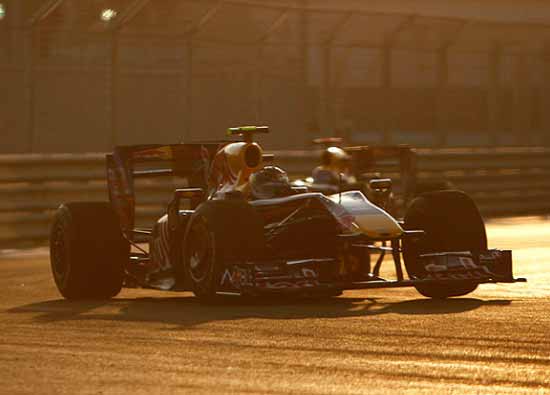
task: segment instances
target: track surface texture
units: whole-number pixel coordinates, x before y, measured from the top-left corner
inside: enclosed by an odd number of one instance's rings
[[[528,277],[528,284],[484,285],[469,296],[442,301],[424,299],[412,289],[371,290],[347,292],[340,297],[321,301],[244,301],[231,297],[217,305],[201,305],[188,293],[165,293],[147,290],[125,290],[111,302],[69,302],[61,299],[52,281],[46,249],[0,253],[0,393],[60,393],[67,394],[128,393],[139,394],[162,393],[224,394],[229,393],[262,394],[550,394],[550,220],[536,217],[493,220],[488,223],[489,247],[513,248],[516,275]]]

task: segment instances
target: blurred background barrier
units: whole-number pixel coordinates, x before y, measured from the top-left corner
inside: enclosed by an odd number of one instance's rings
[[[485,215],[545,213],[548,209],[550,129],[550,3],[537,0],[480,2],[473,0],[387,0],[383,2],[341,0],[0,0],[0,154],[0,206],[0,246],[45,241],[52,211],[64,200],[106,200],[103,155],[85,152],[107,152],[117,145],[218,139],[228,125],[267,124],[276,132],[261,138],[264,145],[279,150],[277,162],[295,177],[307,176],[317,162],[318,152],[288,150],[308,147],[314,137],[340,136],[350,145],[388,145],[407,144],[419,148],[419,180],[448,180],[473,195]],[[138,181],[138,218],[144,224],[160,213],[178,181]],[[397,171],[386,163],[381,172],[395,179],[397,192],[400,187]]]
[[[0,0],[0,153],[111,151],[114,145],[149,143],[152,137],[161,142],[218,138],[228,125],[268,123],[276,132],[264,138],[272,149],[305,148],[314,137],[340,135],[351,144],[409,144],[416,147],[513,146],[550,146],[550,7],[550,3],[538,0],[500,0],[496,1],[456,0],[389,0],[383,1],[335,0]]]
[[[0,156],[0,248],[12,248],[28,245],[43,244],[47,241],[49,225],[53,212],[64,201],[104,201],[108,200],[105,176],[104,153],[85,154],[52,154],[6,155]],[[514,148],[508,147],[488,149],[442,149],[438,150],[418,149],[418,180],[447,180],[468,193],[475,199],[484,216],[550,214],[550,148]],[[175,179],[136,180],[136,191],[138,224],[149,225],[163,212],[175,186],[181,187]],[[274,151],[276,164],[286,169],[293,178],[308,176],[319,161],[319,152],[311,151]],[[394,167],[381,165],[380,170],[383,176],[390,176],[398,182],[399,175]]]

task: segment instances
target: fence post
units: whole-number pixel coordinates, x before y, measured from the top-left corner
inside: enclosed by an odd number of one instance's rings
[[[118,125],[118,105],[117,101],[118,97],[118,79],[120,74],[119,69],[119,36],[118,29],[114,29],[111,34],[111,51],[110,90],[110,107],[111,145],[110,150],[118,144],[118,133],[117,129]]]
[[[35,94],[36,90],[35,83],[35,67],[34,63],[35,59],[35,32],[34,28],[31,24],[23,30],[24,42],[24,82],[27,113],[26,131],[27,137],[27,151],[33,153],[35,146]]]
[[[333,135],[332,115],[332,103],[331,80],[331,65],[332,51],[330,45],[323,45],[321,48],[321,67],[322,71],[321,76],[320,99],[320,104],[319,108],[320,112],[319,116],[321,129],[321,135],[328,136]]]
[[[191,138],[192,134],[192,123],[193,101],[193,86],[192,82],[193,78],[193,42],[192,37],[188,37],[186,44],[185,62],[184,69],[185,91],[185,110],[184,108],[185,119],[184,142],[187,142]]]
[[[514,105],[513,118],[513,132],[515,135],[515,143],[518,145],[530,145],[533,141],[532,118],[525,115],[530,114],[531,106],[531,97],[528,93],[530,88],[529,79],[529,73],[526,72],[526,57],[522,54],[517,54],[515,60],[514,70],[513,101]]]
[[[254,112],[255,118],[255,123],[258,124],[263,123],[263,97],[262,93],[263,81],[263,69],[264,63],[263,59],[264,55],[264,47],[263,42],[255,48],[255,55],[254,57],[255,67],[253,85]]]
[[[264,55],[266,43],[270,37],[287,19],[290,11],[286,9],[269,25],[267,30],[262,35],[260,39],[259,39],[255,48],[256,53],[254,59],[255,67],[254,72],[253,93],[256,123],[262,123],[261,119],[263,111],[263,101],[262,88],[264,75],[263,71],[264,65]]]
[[[392,139],[391,132],[392,128],[391,124],[392,124],[391,114],[393,113],[392,86],[392,50],[390,45],[385,45],[381,50],[381,75],[382,79],[381,83],[382,87],[382,96],[385,106],[383,113],[383,140],[385,144],[392,144]]]
[[[436,68],[437,76],[437,82],[435,98],[435,126],[437,129],[438,141],[438,145],[442,147],[447,146],[447,135],[449,131],[448,119],[446,101],[446,90],[448,87],[449,65],[448,60],[448,48],[441,48],[437,54],[437,64]]]
[[[308,102],[309,96],[308,92],[309,88],[309,59],[308,36],[308,15],[306,9],[308,5],[308,0],[302,0],[301,5],[303,9],[300,12],[300,38],[299,47],[300,65],[299,76],[300,80],[299,85],[302,91],[299,95],[302,103],[302,118],[300,121],[300,128],[299,133],[305,135],[304,146],[308,146],[312,139],[307,130],[307,126],[311,117],[310,110],[310,106]]]
[[[489,59],[489,82],[487,94],[488,127],[489,143],[492,146],[496,146],[498,142],[499,100],[501,65],[501,49],[499,43],[494,43],[492,50],[488,53]]]

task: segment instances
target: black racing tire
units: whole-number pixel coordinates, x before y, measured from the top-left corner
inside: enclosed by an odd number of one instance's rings
[[[221,278],[227,263],[240,262],[257,258],[264,252],[265,246],[263,219],[256,209],[243,200],[212,200],[202,203],[192,215],[187,226],[183,243],[183,262],[186,278],[193,293],[201,300],[210,301],[215,298],[220,285]]]
[[[475,254],[487,249],[487,240],[484,222],[473,200],[463,192],[454,190],[444,190],[425,193],[413,200],[405,216],[405,228],[409,230],[424,230],[426,235],[420,240],[403,239],[403,254],[405,265],[410,278],[422,278],[426,276],[425,268],[419,264],[417,257],[422,254],[429,253],[460,251],[470,251]],[[415,286],[419,293],[427,297],[436,298],[443,298],[466,295],[477,289],[477,284],[466,282],[451,285],[444,284],[419,284]]]
[[[129,258],[130,247],[128,241],[122,235],[118,219],[109,203],[97,202],[77,202],[62,204],[55,213],[50,235],[50,258],[52,274],[58,289],[62,296],[67,299],[97,299],[102,300],[111,298],[117,295],[122,288],[124,277],[124,267]]]

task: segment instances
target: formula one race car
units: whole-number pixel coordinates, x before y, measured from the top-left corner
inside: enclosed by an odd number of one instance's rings
[[[429,297],[442,298],[467,294],[483,283],[525,281],[513,278],[511,251],[488,250],[484,224],[473,201],[462,192],[449,190],[426,193],[413,200],[401,224],[358,191],[348,191],[328,196],[291,185],[285,172],[274,166],[263,166],[266,155],[253,138],[254,133],[268,133],[268,127],[241,127],[229,129],[230,136],[242,136],[244,141],[232,142],[117,147],[106,159],[110,202],[83,202],[62,204],[56,213],[51,232],[51,267],[59,292],[68,299],[114,297],[123,286],[175,290],[191,290],[197,297],[208,300],[222,293],[249,295],[275,294],[336,295],[347,289],[382,288],[414,286],[422,294]],[[163,174],[187,178],[188,188],[176,189],[164,215],[148,230],[135,227],[134,179],[142,177],[155,177]],[[395,279],[388,280],[380,277],[380,269],[386,254],[391,254],[395,267]],[[402,272],[402,257],[408,274],[407,280]]]
[[[355,146],[347,147],[343,146],[343,139],[338,137],[329,137],[312,140],[314,144],[321,147],[319,165],[313,169],[311,176],[304,179],[294,180],[293,185],[307,187],[309,191],[321,192],[328,195],[344,191],[359,190],[363,192],[371,202],[382,208],[396,218],[402,218],[407,207],[414,197],[426,192],[449,189],[455,189],[449,181],[442,179],[424,178],[418,179],[416,150],[407,145],[371,146]]]

